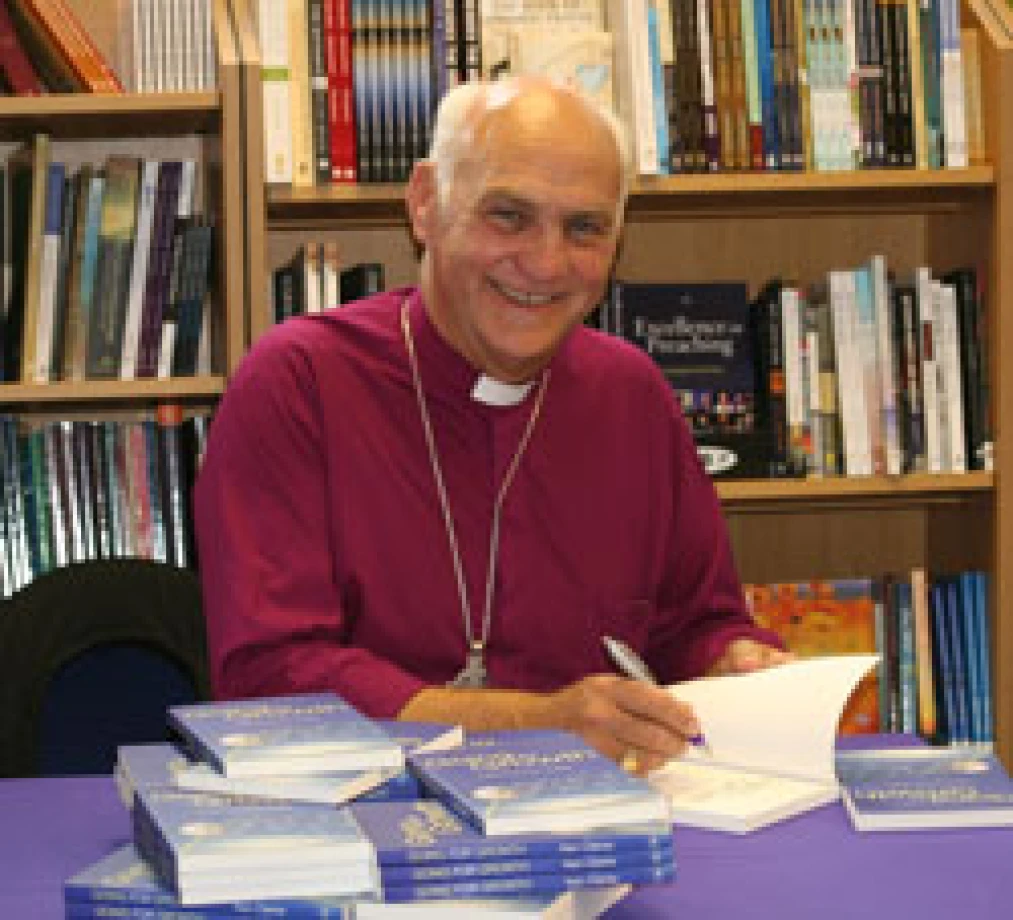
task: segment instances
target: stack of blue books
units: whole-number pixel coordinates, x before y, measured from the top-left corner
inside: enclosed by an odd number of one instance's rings
[[[540,832],[487,836],[457,817],[439,800],[421,800],[414,802],[381,802],[354,804],[349,809],[374,845],[385,902],[405,902],[438,899],[555,895],[569,890],[672,881],[675,872],[671,827],[664,824],[619,826],[581,833]]]
[[[598,916],[634,885],[672,881],[675,867],[667,802],[644,781],[628,775],[572,734],[550,731],[464,733],[451,726],[369,720],[331,693],[174,707],[168,717],[180,743],[124,746],[120,751],[115,780],[132,813],[133,842],[72,877],[64,886],[68,917],[339,917],[349,920],[454,917],[581,920]]]

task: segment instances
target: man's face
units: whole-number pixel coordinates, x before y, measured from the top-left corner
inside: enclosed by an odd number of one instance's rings
[[[478,125],[473,143],[459,162],[447,202],[438,202],[432,165],[420,163],[409,187],[409,208],[415,233],[426,249],[422,283],[432,320],[448,343],[482,371],[506,383],[532,379],[547,364],[564,337],[599,301],[614,257],[619,227],[617,209],[621,183],[619,159],[607,130],[575,102],[539,96],[533,99],[523,97],[506,108],[486,115]]]

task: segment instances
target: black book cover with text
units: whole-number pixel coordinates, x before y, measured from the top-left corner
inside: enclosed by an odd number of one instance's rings
[[[756,376],[747,284],[739,282],[685,283],[621,283],[614,284],[612,309],[617,333],[646,352],[658,365],[675,392],[683,414],[689,424],[706,470],[713,476],[766,476],[767,441],[756,421]]]

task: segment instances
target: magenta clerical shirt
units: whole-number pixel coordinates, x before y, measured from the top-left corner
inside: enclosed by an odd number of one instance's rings
[[[221,698],[333,689],[369,715],[392,718],[422,687],[445,684],[462,668],[467,648],[458,591],[398,317],[400,303],[407,297],[421,373],[460,546],[476,633],[480,633],[494,497],[530,414],[534,390],[516,407],[489,406],[470,398],[478,372],[444,342],[429,321],[418,291],[402,290],[285,323],[260,340],[232,379],[217,414],[194,498],[214,691]],[[591,673],[613,670],[603,652],[602,635],[619,637],[638,650],[664,683],[700,675],[733,636],[773,639],[753,624],[746,611],[714,490],[702,470],[669,387],[652,362],[630,345],[581,327],[570,335],[554,358],[540,418],[503,506],[498,570],[487,653],[491,684],[503,688],[553,690]]]

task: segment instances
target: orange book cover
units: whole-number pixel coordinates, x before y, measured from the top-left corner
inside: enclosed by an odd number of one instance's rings
[[[123,92],[123,87],[112,67],[73,12],[62,0],[25,0],[22,4],[40,39],[48,45],[53,53],[61,56],[83,86],[90,92],[116,94]]]
[[[749,585],[745,586],[747,603],[759,624],[776,632],[791,651],[803,658],[817,655],[863,653],[877,653],[873,579],[865,578]],[[863,680],[849,701],[839,727],[840,733],[848,735],[878,732],[880,726],[878,677],[875,670]]]

